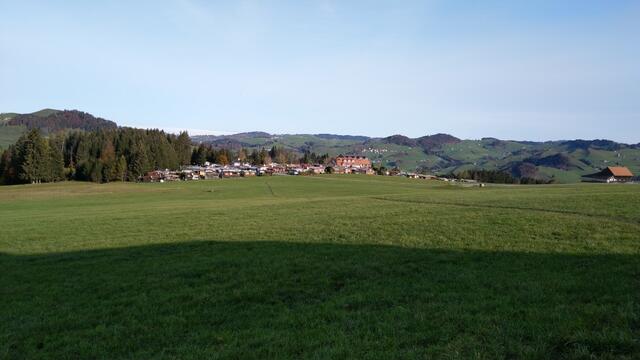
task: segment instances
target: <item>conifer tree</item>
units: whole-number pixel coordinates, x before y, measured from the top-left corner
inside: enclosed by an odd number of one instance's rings
[[[113,144],[110,139],[104,141],[102,148],[100,152],[100,158],[102,177],[102,181],[106,182],[114,180],[116,176],[115,174],[116,158],[115,148]]]
[[[178,165],[187,165],[191,163],[191,157],[192,153],[191,148],[191,140],[187,132],[183,130],[178,136],[173,144],[177,157]]]
[[[50,172],[49,176],[51,181],[60,181],[64,179],[64,168],[63,145],[63,141],[61,137],[54,137],[49,139],[49,168]]]
[[[129,169],[130,181],[136,181],[145,174],[149,167],[148,159],[145,148],[141,141],[137,141],[134,145],[132,153],[132,157],[130,163]]]
[[[121,155],[115,165],[114,180],[119,181],[125,181],[126,179],[127,164],[124,155]]]

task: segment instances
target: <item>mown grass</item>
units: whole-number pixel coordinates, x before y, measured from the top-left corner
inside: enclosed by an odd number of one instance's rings
[[[163,184],[97,184],[75,183],[0,188],[0,354],[0,358],[408,358],[636,358],[640,357],[640,187],[632,185],[499,186],[486,188],[463,188],[434,182],[367,176],[322,176],[314,177],[278,177]]]

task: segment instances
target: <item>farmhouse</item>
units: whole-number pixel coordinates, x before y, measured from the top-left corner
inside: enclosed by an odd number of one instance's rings
[[[634,175],[631,172],[627,167],[608,167],[597,173],[592,174],[583,176],[581,181],[585,182],[612,183],[616,183],[618,182],[622,183],[631,181]]]

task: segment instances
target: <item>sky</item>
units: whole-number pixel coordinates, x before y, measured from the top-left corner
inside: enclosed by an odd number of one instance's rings
[[[442,132],[468,139],[487,137],[521,140],[544,140],[605,138],[630,143],[640,143],[640,1],[543,0],[533,1],[430,1],[335,1],[325,0],[271,1],[267,0],[223,1],[178,0],[138,1],[62,1],[0,0],[0,112],[28,113],[44,108],[77,109],[129,126],[161,128],[171,130],[186,129],[193,133],[228,133],[254,131],[277,133],[329,133],[378,136],[400,134],[415,137]]]

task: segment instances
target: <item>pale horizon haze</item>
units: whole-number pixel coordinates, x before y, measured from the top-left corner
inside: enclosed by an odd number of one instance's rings
[[[395,134],[417,137],[438,132],[468,139],[487,137],[518,140],[605,139],[640,144],[640,1],[339,1],[210,1],[188,0],[144,1],[0,1],[0,112],[29,113],[43,108],[76,109],[129,126],[220,133],[263,131],[274,133],[332,133],[380,137]]]

